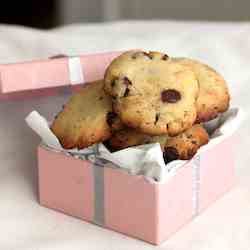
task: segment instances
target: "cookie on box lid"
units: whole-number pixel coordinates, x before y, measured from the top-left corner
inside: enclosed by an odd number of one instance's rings
[[[120,129],[122,125],[117,115],[112,110],[112,105],[111,98],[103,90],[103,81],[97,81],[85,85],[78,93],[74,94],[64,106],[62,111],[58,114],[51,127],[51,129],[65,149],[77,148],[81,149],[89,146],[95,143],[101,142],[109,138],[112,130]]]
[[[123,123],[144,133],[155,135],[165,134],[174,135],[178,134],[192,126],[196,118],[196,109],[195,104],[198,93],[198,84],[194,72],[181,64],[170,60],[167,55],[157,52],[129,51],[114,59],[106,71],[105,76],[105,91],[113,97],[114,109],[121,119]]]
[[[184,132],[176,136],[172,137],[167,135],[153,136],[139,132],[134,129],[129,128],[125,128],[119,131],[115,132],[109,140],[109,146],[114,150],[119,150],[124,149],[128,147],[159,142],[163,151],[164,159],[166,163],[177,159],[186,160],[191,159],[200,147],[205,144],[208,143],[209,137],[205,129],[201,125],[197,124],[192,127]]]
[[[220,113],[224,112],[228,109],[229,105],[230,97],[226,82],[220,74],[210,67],[198,61],[190,59],[184,58],[175,58],[171,59],[186,66],[193,70],[195,74],[198,81],[199,87],[199,94],[197,100],[197,123],[202,122],[208,121],[216,117]]]

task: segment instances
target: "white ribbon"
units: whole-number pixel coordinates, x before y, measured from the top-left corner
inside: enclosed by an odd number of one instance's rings
[[[199,208],[200,190],[200,168],[201,156],[200,154],[196,156],[195,157],[192,162],[192,194],[193,212],[193,216],[197,216],[199,212]]]
[[[81,62],[80,57],[76,57],[72,56],[74,57],[69,57],[68,60],[69,73],[70,83],[72,85],[84,83],[84,77]]]

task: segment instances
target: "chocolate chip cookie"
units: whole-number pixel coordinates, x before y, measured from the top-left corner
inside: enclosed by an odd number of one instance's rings
[[[76,148],[81,149],[89,146],[95,143],[101,142],[107,139],[111,136],[111,131],[119,129],[123,126],[118,117],[112,110],[112,102],[110,97],[103,90],[104,81],[98,81],[92,83],[86,84],[78,93],[74,94],[64,106],[62,111],[58,114],[51,127],[52,130],[59,140],[64,149]]]
[[[143,133],[136,130],[135,129],[126,127],[114,133],[113,134],[110,139],[109,138],[108,144],[113,151],[114,149],[114,151],[123,149],[134,146],[159,142],[161,146],[163,150],[165,145],[166,140],[168,137],[168,135],[164,135],[154,136]]]
[[[173,60],[186,66],[193,70],[195,74],[198,81],[199,87],[199,93],[196,104],[197,108],[197,123],[202,122],[208,121],[216,117],[219,113],[224,112],[228,109],[229,105],[230,98],[229,93],[226,82],[220,74],[210,67],[202,63],[195,60],[184,58],[175,58]]]
[[[105,91],[113,97],[114,109],[124,124],[144,133],[155,135],[165,134],[174,135],[178,134],[192,126],[196,119],[196,108],[195,104],[198,93],[198,84],[194,72],[187,67],[169,59],[168,55],[157,52],[129,51],[114,59],[106,71],[105,76]]]
[[[125,128],[119,131],[115,132],[109,140],[110,147],[114,150],[119,150],[124,149],[128,147],[152,143],[160,143],[162,149],[165,162],[167,163],[171,161],[179,159],[186,160],[191,159],[200,147],[208,142],[209,138],[207,132],[201,125],[197,124],[192,127],[184,132],[176,136],[172,137],[167,135],[153,136],[139,132],[134,129],[129,128]]]
[[[165,162],[167,163],[171,161],[179,159],[184,160],[188,160],[192,158],[200,147],[208,143],[209,139],[208,133],[206,131],[200,124],[195,124],[194,126],[187,130],[185,132],[174,137],[169,137],[165,142],[163,154]]]

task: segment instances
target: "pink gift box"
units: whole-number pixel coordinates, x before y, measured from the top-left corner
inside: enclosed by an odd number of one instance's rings
[[[151,181],[143,176],[137,176],[131,175],[121,169],[104,166],[93,161],[78,159],[64,153],[54,151],[42,145],[38,147],[39,189],[39,198],[41,205],[48,207],[127,235],[155,244],[159,244],[194,218],[225,193],[230,190],[234,183],[234,163],[233,159],[231,137],[226,138],[212,147],[202,151],[182,167],[176,170],[172,176],[164,183],[159,183]],[[13,64],[0,65],[0,100],[22,98],[44,95],[54,95],[59,93],[63,86],[69,86],[74,90],[86,82],[102,79],[106,68],[113,58],[117,57],[122,52],[110,52],[106,53],[92,54],[75,57],[66,57]]]
[[[39,60],[21,63],[5,64],[0,65],[0,100],[17,99],[45,95],[55,95],[64,86],[71,86],[73,90],[86,82],[90,82],[102,79],[107,65],[116,57],[122,53],[120,52],[108,52],[104,53],[89,54],[71,57],[56,57],[45,60]]]
[[[232,137],[228,137],[212,147],[203,150],[183,166],[175,170],[174,174],[164,183],[153,182],[143,176],[137,176],[131,175],[118,168],[103,167],[88,160],[77,159],[61,152],[55,152],[42,145],[38,147],[39,187],[40,203],[45,206],[113,230],[157,245],[168,239],[170,235],[177,231],[194,218],[232,188],[234,181],[234,161],[232,151]]]

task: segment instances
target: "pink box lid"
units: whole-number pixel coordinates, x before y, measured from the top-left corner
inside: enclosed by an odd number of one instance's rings
[[[57,56],[44,60],[40,60],[18,63],[4,64],[0,65],[0,100],[3,100],[13,98],[20,98],[36,95],[40,95],[40,90],[42,95],[52,95],[56,93],[58,88],[65,86],[75,86],[97,80],[102,79],[107,66],[116,57],[123,53],[118,51],[116,52],[108,52],[82,55],[73,57],[63,56]]]

